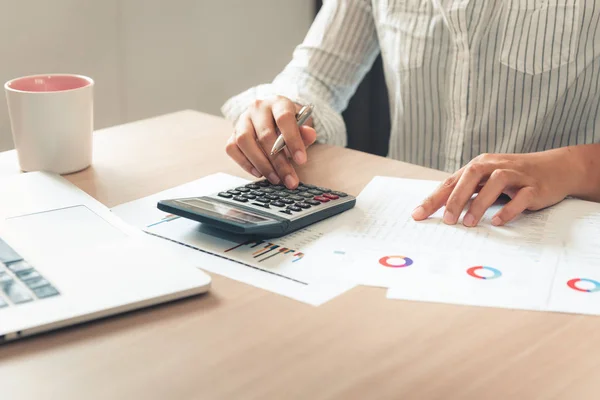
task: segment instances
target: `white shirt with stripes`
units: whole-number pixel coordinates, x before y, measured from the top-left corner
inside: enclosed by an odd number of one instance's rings
[[[459,168],[481,153],[525,153],[570,145],[600,142],[600,63],[600,0],[329,0],[325,1],[303,43],[295,49],[292,60],[271,83],[258,85],[228,100],[221,109],[224,115],[234,121],[254,99],[280,94],[300,103],[315,103],[314,121],[319,141],[340,145],[346,145],[346,132],[341,113],[378,54],[382,56],[390,103],[391,129],[388,157],[450,172]]]

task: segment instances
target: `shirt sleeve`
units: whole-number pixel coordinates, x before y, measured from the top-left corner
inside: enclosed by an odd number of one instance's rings
[[[295,48],[292,59],[273,81],[253,87],[231,98],[222,106],[221,111],[228,120],[235,121],[248,107],[252,101],[278,95],[284,96],[300,104],[312,103],[315,107],[312,117],[318,141],[336,145],[345,146],[347,141],[345,125],[341,113],[347,106],[349,100],[379,54],[379,47],[371,5],[368,0],[325,0],[302,44]]]

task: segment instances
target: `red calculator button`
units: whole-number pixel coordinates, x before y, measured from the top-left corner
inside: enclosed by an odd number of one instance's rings
[[[333,200],[339,199],[339,196],[333,194],[327,193],[326,193],[322,195],[323,197]]]
[[[330,199],[320,196],[315,196],[314,199],[315,200],[319,201],[323,203],[330,201]]]

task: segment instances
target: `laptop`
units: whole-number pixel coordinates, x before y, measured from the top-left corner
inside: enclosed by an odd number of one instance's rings
[[[42,172],[30,172],[0,179],[0,343],[71,325],[203,293],[210,289],[211,277],[178,252],[178,245],[148,235],[128,225],[112,214],[110,210],[60,176]]]

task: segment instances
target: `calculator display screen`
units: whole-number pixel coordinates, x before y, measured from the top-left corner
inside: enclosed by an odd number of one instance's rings
[[[196,212],[208,214],[228,220],[243,224],[257,224],[262,222],[273,221],[273,219],[263,216],[244,210],[236,208],[220,203],[207,201],[197,198],[189,198],[176,201],[190,208],[197,211]]]

